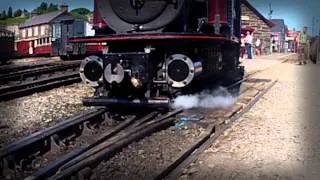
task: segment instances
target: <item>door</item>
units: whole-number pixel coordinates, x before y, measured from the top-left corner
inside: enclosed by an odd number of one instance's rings
[[[34,54],[34,41],[32,40],[30,41],[29,42],[29,54],[32,55]]]

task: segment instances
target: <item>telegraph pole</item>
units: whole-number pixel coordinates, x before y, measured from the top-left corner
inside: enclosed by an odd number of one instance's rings
[[[272,15],[273,11],[271,5],[271,1],[269,4],[269,11],[268,15],[270,20],[272,19]]]

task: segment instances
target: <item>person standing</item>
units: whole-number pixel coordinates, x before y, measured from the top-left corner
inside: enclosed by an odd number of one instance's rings
[[[259,38],[258,38],[255,43],[255,48],[256,46],[255,51],[256,55],[259,56],[261,55],[261,42]]]
[[[308,55],[309,47],[309,42],[310,38],[307,32],[308,31],[308,27],[304,27],[303,32],[300,34],[299,39],[299,48],[298,52],[299,54],[298,61],[298,65],[307,64]]]
[[[247,33],[245,40],[246,42],[247,53],[248,55],[248,59],[252,59],[252,50],[253,38],[250,32],[248,30]]]

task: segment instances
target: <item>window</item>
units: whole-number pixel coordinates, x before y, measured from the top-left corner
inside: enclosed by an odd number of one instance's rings
[[[22,37],[25,38],[26,36],[26,29],[23,29],[22,32]]]
[[[31,37],[32,35],[32,28],[28,28],[28,37]]]
[[[39,29],[37,25],[35,28],[34,26],[34,36],[38,36],[39,32]]]
[[[53,33],[53,38],[61,38],[61,25],[59,24],[54,24],[53,26],[53,30],[52,35]]]
[[[45,31],[46,27],[45,26],[41,26],[41,31],[40,35],[43,35],[41,36],[45,35]]]

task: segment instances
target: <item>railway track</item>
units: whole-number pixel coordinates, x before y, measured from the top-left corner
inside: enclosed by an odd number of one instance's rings
[[[67,179],[71,177],[75,177],[79,179],[88,178],[95,171],[95,167],[103,161],[110,159],[118,152],[130,144],[162,130],[164,131],[175,124],[177,120],[176,115],[183,112],[180,108],[171,112],[165,112],[152,111],[152,112],[113,115],[112,110],[102,109],[96,109],[84,113],[75,117],[72,117],[52,127],[45,129],[11,144],[5,147],[0,150],[1,168],[1,174],[5,177],[16,179],[26,178],[27,179]],[[200,139],[188,150],[184,153],[171,165],[156,178],[161,179],[176,169],[181,162],[185,162],[187,157],[192,157],[193,151],[207,144],[213,140],[211,137],[218,136],[217,132],[218,126],[215,122],[208,128],[208,133]],[[219,125],[226,123],[231,117],[235,118],[237,113],[241,108],[225,111],[224,115],[226,118]],[[122,122],[115,126],[107,127],[108,122],[120,118]],[[248,97],[248,95],[244,95],[254,87],[247,86],[240,91],[243,96]],[[254,105],[249,104],[247,109]],[[250,81],[248,78],[245,82]],[[258,100],[257,96],[254,101]],[[258,92],[253,94],[259,94]]]
[[[0,100],[9,100],[14,98],[28,95],[37,92],[57,87],[63,85],[65,85],[82,81],[78,73],[79,63],[81,62],[71,62],[67,63],[66,62],[62,63],[53,63],[49,65],[42,66],[36,66],[35,68],[19,70],[19,71],[1,74],[0,75]]]
[[[119,114],[115,115],[112,110],[104,109],[95,109],[74,117],[72,117],[54,126],[43,130],[0,149],[0,176],[10,179],[68,179],[72,177],[79,179],[88,179],[93,173],[99,174],[97,167],[101,162],[110,160],[114,155],[122,150],[132,143],[147,138],[152,139],[154,133],[161,131],[167,131],[169,127],[173,127],[177,121],[176,116],[181,113],[187,113],[179,109],[171,112],[160,112],[156,111],[140,113],[125,114]],[[237,101],[232,107],[215,113],[215,110],[200,110],[199,112],[205,114],[209,111],[214,116],[210,115],[201,123],[205,124],[205,133],[200,136],[187,148],[182,149],[172,162],[164,168],[162,166],[157,173],[151,176],[155,179],[175,179],[180,176],[185,168],[223,132],[244,113],[248,111],[276,82],[263,79],[254,79],[252,76],[262,71],[257,71],[253,73],[246,75],[245,79],[234,84],[229,87],[229,89],[241,82],[244,83]],[[116,125],[109,126],[108,123],[116,121]]]
[[[0,68],[0,75],[14,72],[24,70],[35,68],[43,67],[48,66],[48,67],[51,66],[61,64],[70,64],[79,62],[77,61],[58,61],[50,59],[51,60],[44,60],[33,62],[27,62],[15,64],[1,65]]]
[[[78,67],[79,67],[80,64],[77,62],[73,63],[67,64],[50,64],[45,66],[35,67],[17,71],[9,72],[11,73],[0,74],[0,81],[2,84],[7,83],[11,81],[20,81],[29,77],[34,77],[38,76],[42,74],[46,74],[51,73],[58,71],[62,71],[70,69],[74,69]]]
[[[28,179],[41,179],[53,176],[54,179],[59,179],[63,177],[68,177],[88,166],[101,161],[101,157],[106,157],[110,156],[132,142],[148,135],[158,130],[164,129],[173,124],[174,120],[172,117],[181,112],[181,110],[176,110],[168,113],[154,112],[145,113],[130,115],[122,119],[123,122],[111,128],[107,132],[105,127],[107,109],[95,109],[74,117],[72,117],[54,126],[38,132],[11,144],[0,150],[0,158],[2,163],[1,170],[3,176],[15,179],[27,178]],[[84,138],[92,143],[89,144],[81,142]],[[122,118],[117,116],[115,119]],[[59,171],[56,177],[54,175]]]
[[[155,180],[166,179],[178,179],[183,174],[185,170],[192,162],[196,160],[198,156],[214,143],[217,138],[224,133],[226,129],[230,128],[235,121],[240,118],[243,114],[247,112],[257,103],[259,99],[273,87],[277,82],[277,80],[271,82],[265,88],[261,89],[259,93],[252,93],[252,96],[246,96],[251,99],[246,105],[233,112],[226,113],[232,116],[226,117],[218,122],[214,123],[207,129],[205,134],[192,144],[190,148],[185,151],[181,153],[181,155],[174,160],[168,167],[163,170],[154,178]]]

